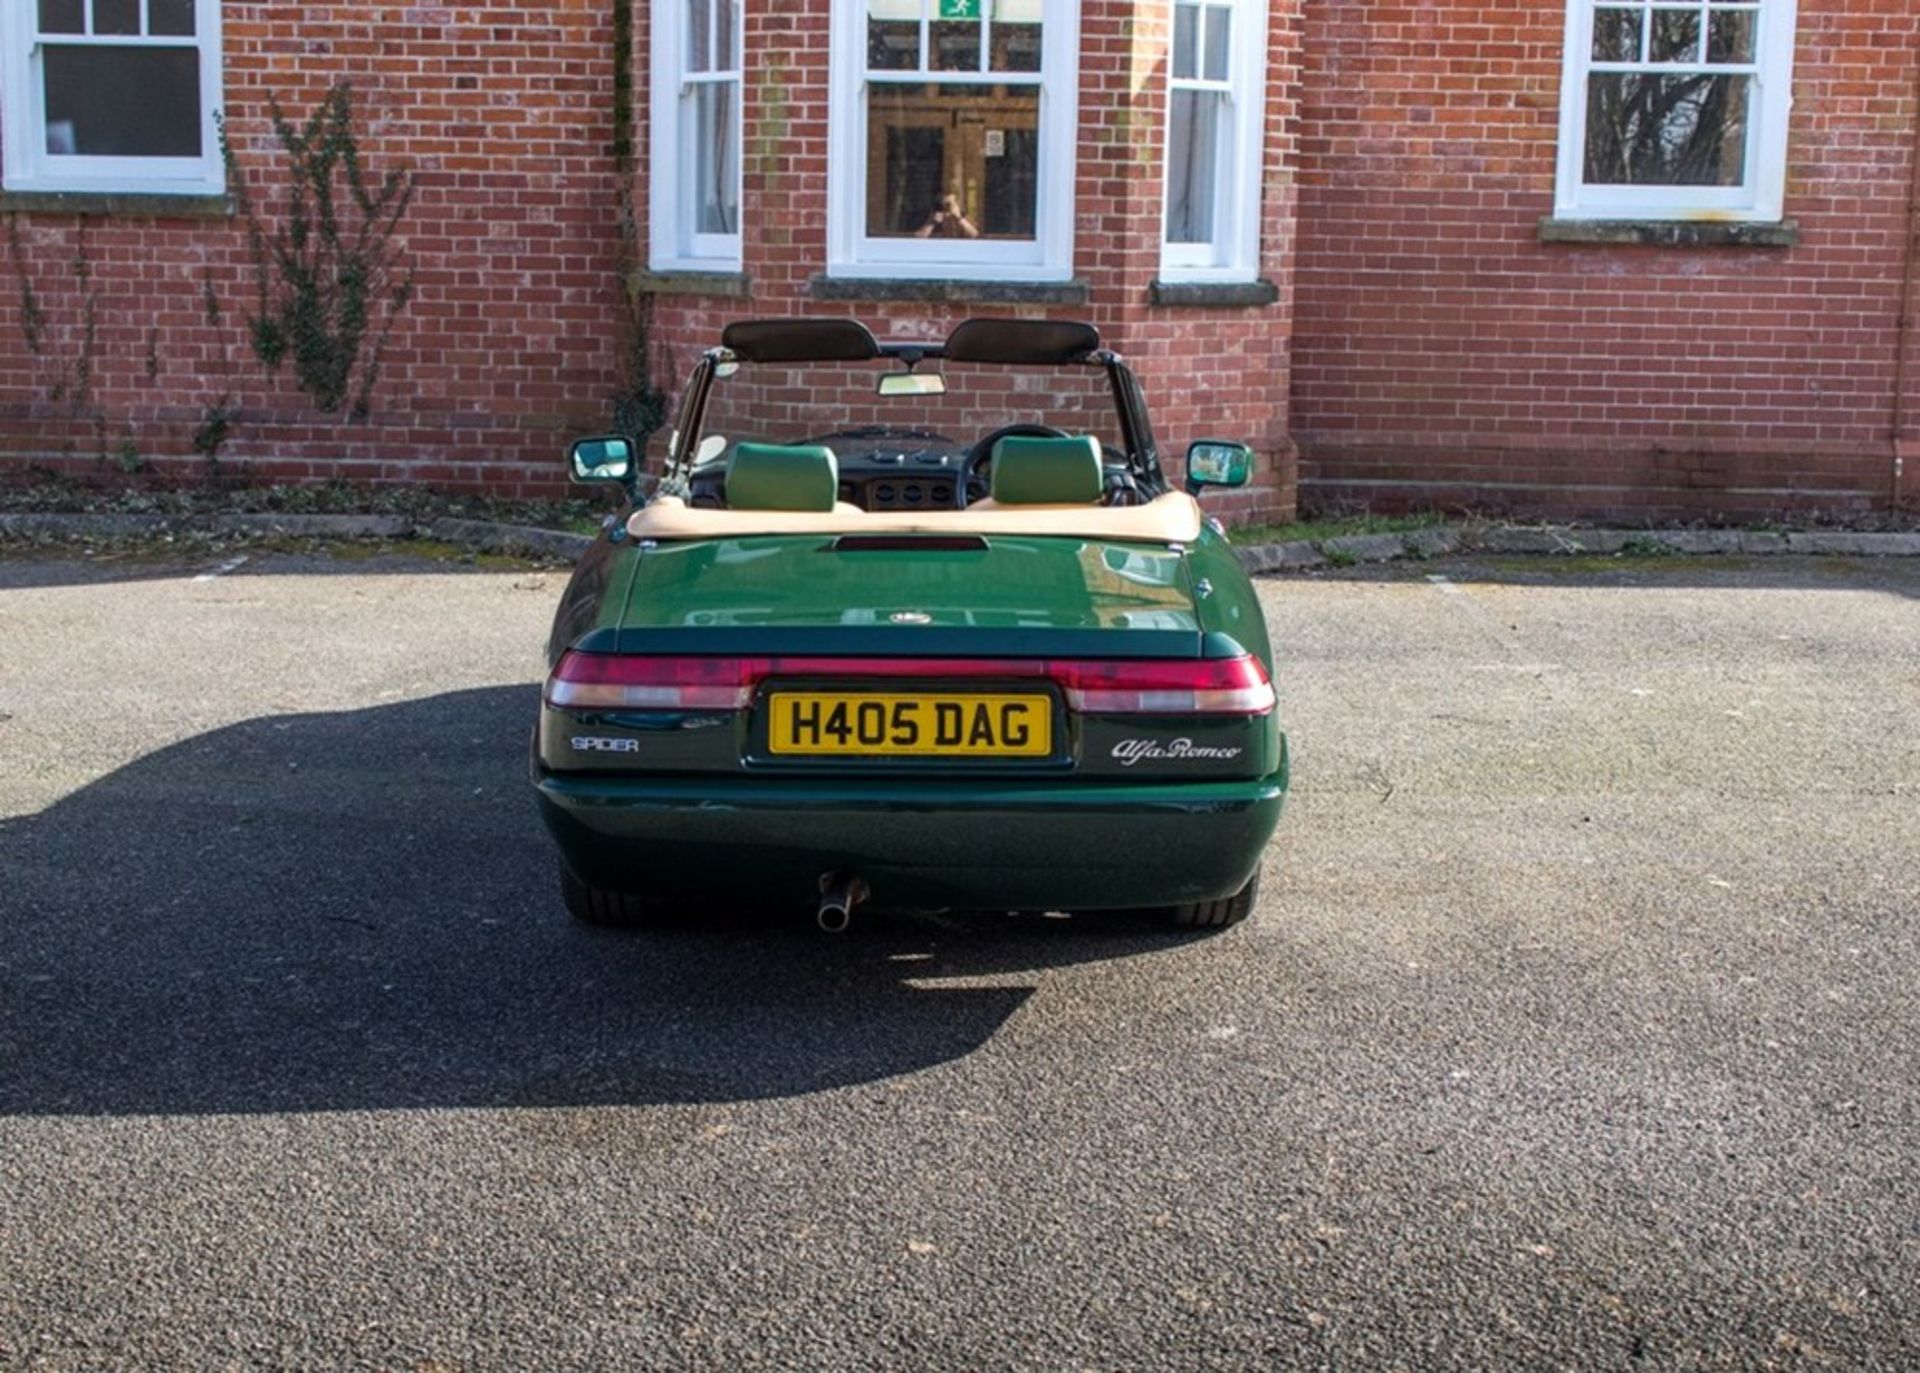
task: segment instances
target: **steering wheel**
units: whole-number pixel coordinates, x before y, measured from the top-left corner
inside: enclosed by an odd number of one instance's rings
[[[990,493],[989,479],[980,472],[981,467],[990,462],[994,446],[1003,438],[1017,436],[1060,438],[1071,437],[1066,432],[1056,427],[1037,423],[1012,423],[991,431],[971,446],[963,458],[955,489],[956,508],[965,509],[976,500],[983,498]]]

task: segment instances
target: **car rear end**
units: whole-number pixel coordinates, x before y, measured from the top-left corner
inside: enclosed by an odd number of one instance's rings
[[[1288,765],[1263,649],[1209,629],[1182,552],[1092,545],[1082,540],[1000,540],[962,548],[896,547],[856,557],[813,540],[768,539],[647,551],[618,630],[585,635],[555,662],[543,695],[535,769],[543,813],[574,876],[591,887],[685,900],[711,894],[779,901],[813,900],[830,874],[858,879],[879,906],[1099,909],[1157,906],[1225,898],[1245,886],[1282,809]]]

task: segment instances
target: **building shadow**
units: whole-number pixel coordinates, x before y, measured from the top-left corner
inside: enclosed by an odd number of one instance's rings
[[[867,919],[845,937],[819,935],[806,912],[695,915],[654,933],[619,935],[573,926],[560,907],[553,857],[532,805],[524,754],[535,688],[487,688],[347,713],[262,718],[211,732],[148,755],[38,813],[0,825],[0,1114],[170,1114],[739,1101],[783,1096],[881,1080],[963,1057],[987,1041],[1032,993],[1031,969],[1136,954],[1173,956],[1182,941],[1132,927],[1025,918]],[[942,985],[982,974],[1011,975],[991,985]]]

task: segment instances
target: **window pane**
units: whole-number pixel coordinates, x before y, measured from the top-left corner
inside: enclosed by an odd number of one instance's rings
[[[1598,9],[1595,13],[1595,25],[1592,55],[1593,60],[1607,62],[1634,62],[1640,60],[1644,10],[1637,9]]]
[[[54,155],[161,157],[199,157],[202,152],[202,118],[198,51],[188,48],[146,47],[77,47],[50,44],[44,48],[47,152]]]
[[[992,70],[1026,72],[1040,71],[1043,33],[1040,0],[1002,0],[994,8],[992,16],[990,61]]]
[[[1590,77],[1584,177],[1589,184],[1628,185],[1736,186],[1744,184],[1749,86],[1752,77],[1731,75],[1627,73],[1596,73]]]
[[[870,20],[868,31],[868,67],[874,70],[915,70],[919,64],[919,27],[917,23],[894,22]]]
[[[713,69],[712,57],[711,12],[708,0],[688,0],[688,46],[687,69],[692,72],[705,72]]]
[[[93,33],[97,35],[139,35],[141,31],[140,20],[141,0],[93,0]]]
[[[977,21],[963,21],[938,21],[929,25],[929,42],[932,53],[932,67],[938,70],[979,71],[983,25]]]
[[[1177,3],[1174,8],[1173,60],[1173,77],[1183,79],[1197,76],[1198,12],[1196,7]]]
[[[1038,137],[1036,128],[1001,129],[997,140],[993,129],[986,134],[984,230],[986,237],[1031,239],[1034,235],[1037,188]]]
[[[736,151],[738,145],[736,84],[732,81],[703,82],[693,87],[695,152],[694,163],[694,195],[696,232],[704,234],[731,234],[737,232],[738,218],[737,192],[738,174]]]
[[[1698,11],[1655,10],[1653,14],[1648,61],[1656,63],[1692,63],[1700,60],[1701,17]]]
[[[1038,86],[898,86],[881,84],[868,90],[867,234],[874,237],[930,237],[1032,239],[1037,215]]]
[[[1172,94],[1168,155],[1167,240],[1172,243],[1212,243],[1214,234],[1214,212],[1218,171],[1217,162],[1222,95],[1216,91],[1175,90]]]
[[[735,49],[735,37],[738,20],[736,0],[717,0],[717,31],[715,36],[717,49],[715,69],[729,71],[738,69],[738,61]]]
[[[153,35],[172,36],[191,36],[196,33],[194,0],[148,0],[149,27],[148,32]]]
[[[1217,6],[1207,8],[1203,52],[1203,76],[1210,80],[1226,80],[1231,32],[1231,10]]]
[[[881,175],[877,196],[872,185],[869,189],[868,235],[873,236],[913,236],[924,226],[932,225],[934,232],[960,233],[962,226],[942,209],[946,132],[945,128],[908,125],[890,125],[881,129],[879,167],[875,168],[870,151],[869,178]],[[876,92],[873,104],[880,104],[880,93]]]
[[[39,24],[41,33],[84,33],[84,0],[39,0]]]
[[[1755,15],[1751,12],[1716,12],[1711,16],[1708,60],[1717,63],[1749,63],[1755,60]]]

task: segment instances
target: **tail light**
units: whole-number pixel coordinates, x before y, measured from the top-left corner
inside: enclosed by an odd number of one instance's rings
[[[1072,711],[1088,714],[1171,714],[1262,715],[1274,708],[1276,696],[1262,663],[1250,654],[1228,659],[1166,660],[1101,660],[764,657],[650,657],[567,652],[546,684],[547,704],[566,709],[628,709],[735,710],[747,708],[760,681],[776,677],[858,681],[911,678],[938,681],[961,679],[1042,680],[1058,685]]]
[[[572,709],[668,709],[735,710],[747,706],[766,659],[707,657],[645,657],[567,652],[553,671],[547,686],[546,699],[550,706]]]
[[[1088,714],[1194,714],[1261,715],[1274,708],[1276,697],[1264,666],[1252,655],[1228,659],[1133,661],[1084,661],[1053,665],[1072,709]]]

